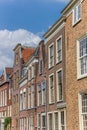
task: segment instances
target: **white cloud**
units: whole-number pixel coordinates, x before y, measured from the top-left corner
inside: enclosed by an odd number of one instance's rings
[[[18,44],[16,43],[21,43],[22,45],[33,46],[37,46],[40,40],[41,40],[40,37],[28,31],[23,29],[19,29],[19,30],[12,31],[6,30],[0,30],[0,73],[4,68],[5,67],[9,67],[13,65],[13,51],[14,47]]]

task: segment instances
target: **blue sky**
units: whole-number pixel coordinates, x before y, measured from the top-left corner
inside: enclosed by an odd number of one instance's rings
[[[5,66],[9,67],[13,65],[13,53],[12,51],[16,44],[20,42],[23,44],[30,45],[36,45],[41,39],[43,35],[54,23],[59,18],[61,14],[60,13],[61,11],[66,5],[69,1],[70,0],[0,0],[0,71],[1,73]]]

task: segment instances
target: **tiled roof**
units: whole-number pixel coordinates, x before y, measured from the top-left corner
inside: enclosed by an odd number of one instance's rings
[[[30,58],[33,53],[34,53],[35,49],[35,48],[30,47],[28,48],[22,48],[22,56],[25,64],[29,58],[29,56]]]

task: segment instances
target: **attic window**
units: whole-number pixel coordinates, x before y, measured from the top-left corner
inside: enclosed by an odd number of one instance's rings
[[[80,3],[76,6],[75,7],[73,11],[73,25],[80,21],[81,19],[81,3]]]

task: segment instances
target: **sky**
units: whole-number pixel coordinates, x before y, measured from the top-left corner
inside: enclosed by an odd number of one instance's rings
[[[0,73],[1,75],[5,67],[11,67],[13,66],[14,58],[13,48],[15,47],[17,43],[21,43],[22,45],[33,46],[37,46],[41,39],[43,39],[43,35],[58,19],[61,15],[61,13],[62,9],[66,6],[69,1],[70,0],[0,0]]]

